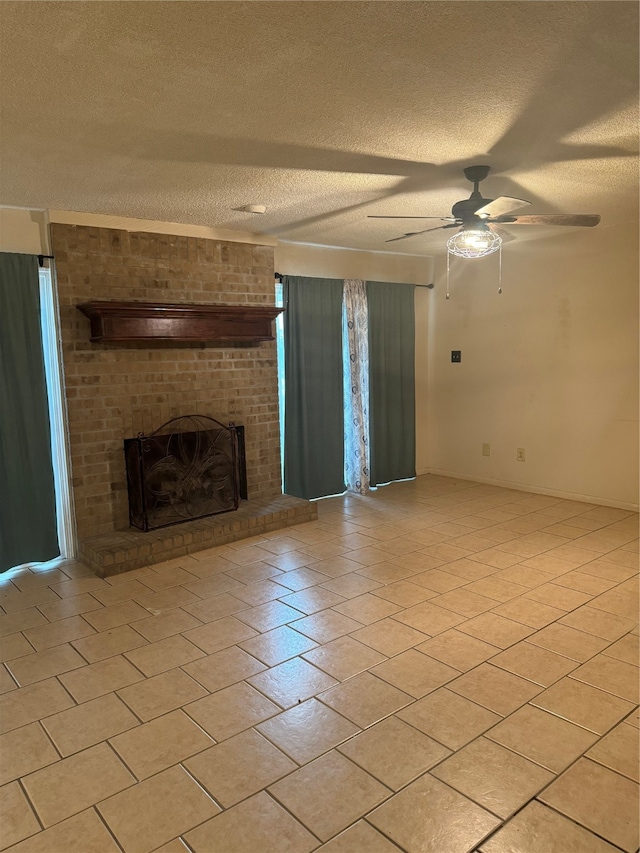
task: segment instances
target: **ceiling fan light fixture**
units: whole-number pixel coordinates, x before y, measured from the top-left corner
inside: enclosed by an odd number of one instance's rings
[[[471,227],[461,229],[447,241],[447,248],[449,253],[462,258],[479,258],[492,254],[500,249],[502,242],[501,237],[492,231],[485,225],[479,223]]]

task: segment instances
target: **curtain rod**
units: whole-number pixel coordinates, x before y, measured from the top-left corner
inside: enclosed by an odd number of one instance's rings
[[[39,254],[38,257],[38,261],[39,267],[44,267],[44,260],[47,259],[54,259],[54,255],[47,255]]]
[[[416,287],[431,289],[435,287],[434,283],[427,284],[417,284],[412,286]],[[284,274],[278,272],[274,272],[274,278],[281,282]]]

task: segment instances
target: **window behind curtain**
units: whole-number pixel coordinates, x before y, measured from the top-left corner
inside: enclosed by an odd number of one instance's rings
[[[58,539],[61,557],[72,558],[76,556],[75,525],[70,485],[68,450],[67,443],[65,399],[61,365],[62,361],[59,339],[58,305],[51,270],[40,268],[39,273],[39,281],[41,316],[41,329],[51,437],[51,444],[55,492]]]

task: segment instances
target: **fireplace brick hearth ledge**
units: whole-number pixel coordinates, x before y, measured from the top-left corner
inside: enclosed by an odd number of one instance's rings
[[[208,517],[148,532],[130,529],[106,533],[83,540],[80,544],[80,558],[100,577],[111,576],[149,565],[309,521],[317,520],[317,505],[306,500],[285,495],[267,500],[243,501],[237,511]]]

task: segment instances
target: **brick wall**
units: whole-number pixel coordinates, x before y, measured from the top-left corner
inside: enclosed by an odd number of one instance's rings
[[[274,304],[273,249],[263,246],[91,227],[54,224],[51,231],[59,297],[75,508],[79,540],[128,527],[128,508],[123,439],[153,430],[171,417],[194,413],[210,415],[223,422],[234,421],[245,426],[249,498],[268,498],[281,494],[276,355],[275,342],[266,342],[252,348],[232,348],[211,344],[94,344],[89,341],[89,320],[74,306],[90,300],[120,300],[228,304]]]

